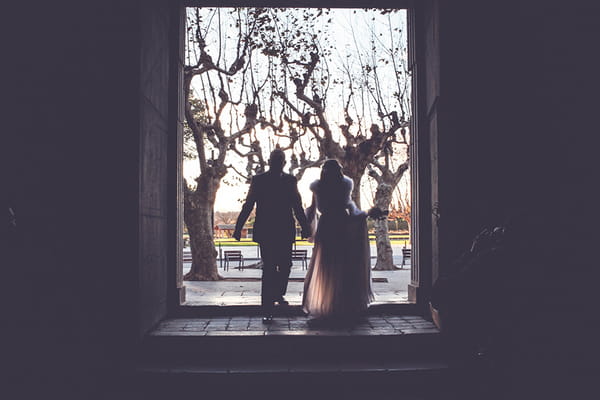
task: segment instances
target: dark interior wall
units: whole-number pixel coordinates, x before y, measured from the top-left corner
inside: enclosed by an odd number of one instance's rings
[[[439,238],[440,272],[449,272],[450,262],[466,248],[471,238],[483,225],[502,222],[506,214],[517,213],[519,229],[526,234],[519,239],[526,256],[506,266],[501,274],[506,277],[505,306],[510,312],[510,322],[504,327],[507,338],[507,354],[511,361],[510,374],[506,377],[507,387],[526,388],[532,392],[514,392],[512,396],[563,395],[570,392],[581,395],[590,389],[590,376],[597,372],[595,351],[599,325],[593,298],[597,277],[598,212],[596,142],[600,60],[596,51],[600,28],[598,24],[599,6],[590,2],[515,2],[441,1],[440,6],[440,99],[437,124],[440,212]],[[559,326],[566,320],[578,320],[578,327]]]
[[[446,265],[467,247],[470,239],[485,225],[502,223],[504,210],[523,199],[522,182],[531,166],[522,155],[531,149],[527,144],[537,133],[531,126],[532,121],[526,107],[537,104],[527,85],[530,64],[523,57],[525,38],[520,37],[522,20],[517,9],[504,2],[459,1],[455,2],[440,2],[439,42],[440,56],[440,96],[437,145],[438,149],[440,233],[440,265]]]
[[[140,134],[149,135],[152,129],[140,126],[140,110],[143,98],[152,100],[152,93],[140,94],[140,5],[134,1],[107,1],[93,2],[57,1],[53,2],[12,3],[7,11],[11,20],[9,80],[5,94],[9,95],[7,149],[8,200],[17,213],[17,229],[10,234],[8,261],[2,264],[2,333],[7,347],[2,359],[3,390],[8,390],[9,398],[30,398],[34,394],[63,393],[66,398],[78,391],[86,391],[73,398],[92,398],[88,395],[109,382],[107,370],[115,370],[118,357],[127,354],[136,335],[139,323],[138,264],[139,209],[151,207],[140,203]]]
[[[167,264],[169,248],[168,227],[168,170],[169,134],[176,135],[169,127],[170,42],[170,24],[171,14],[168,2],[161,0],[146,2],[141,9],[140,97],[140,178],[139,187],[140,193],[139,228],[140,242],[139,251],[140,327],[140,334],[144,333],[167,314],[167,295],[168,271]]]
[[[560,264],[546,269],[547,273],[539,280],[540,292],[545,305],[546,321],[561,318],[574,318],[580,322],[579,328],[571,332],[562,330],[554,336],[553,351],[567,356],[570,364],[578,367],[577,378],[584,383],[591,376],[598,376],[597,361],[597,342],[600,332],[600,321],[597,310],[598,257],[597,248],[600,238],[598,227],[600,220],[598,183],[600,175],[598,164],[598,118],[600,83],[600,58],[597,51],[600,34],[600,4],[592,2],[575,2],[567,6],[555,5],[526,9],[527,17],[540,28],[529,30],[538,55],[536,89],[542,101],[543,108],[538,107],[536,115],[545,131],[538,136],[543,136],[545,155],[551,154],[552,159],[540,157],[533,160],[551,182],[548,196],[551,206],[556,205],[549,214],[553,225],[548,230],[560,237],[552,251],[560,260]],[[544,201],[540,199],[543,208]]]
[[[433,274],[430,279],[434,281],[440,273],[447,273],[449,265],[469,244],[473,236],[484,226],[502,224],[511,213],[542,195],[540,189],[550,186],[543,182],[550,174],[540,174],[559,149],[540,117],[546,106],[538,86],[542,59],[531,32],[540,21],[533,23],[527,16],[527,6],[505,2],[492,3],[465,0],[453,2],[423,1],[418,3],[422,35],[417,42],[420,54],[420,76],[421,90],[419,98],[421,137],[430,150],[420,154],[429,165],[420,169],[430,169],[430,182],[423,180],[422,185],[431,189],[431,198],[423,198],[421,224],[432,231],[421,230],[431,237]]]
[[[556,214],[548,218],[555,219],[557,232],[564,221],[558,216],[566,210],[558,204],[570,203],[588,188],[593,170],[590,157],[584,156],[595,147],[584,144],[591,143],[598,86],[596,73],[597,61],[592,50],[597,32],[596,24],[597,6],[578,2],[557,5],[552,2],[497,2],[458,1],[440,3],[440,98],[438,128],[439,166],[441,177],[439,190],[445,198],[440,201],[443,235],[448,241],[444,248],[446,261],[455,257],[482,225],[502,222],[506,212],[523,207]]]

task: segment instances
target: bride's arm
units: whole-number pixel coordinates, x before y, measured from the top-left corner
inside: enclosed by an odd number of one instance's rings
[[[311,229],[311,238],[315,236],[314,235],[316,230],[316,199],[314,194],[313,192],[312,200],[312,204],[307,208],[305,212],[307,217],[307,222]]]
[[[351,216],[367,216],[366,212],[363,211],[359,209],[356,205],[353,200],[349,199],[346,208],[348,209],[350,217]]]
[[[347,190],[346,197],[346,208],[348,211],[350,216],[366,216],[366,213],[358,208],[353,200],[352,201],[351,195],[353,187],[353,181],[349,178],[345,176],[346,192]]]

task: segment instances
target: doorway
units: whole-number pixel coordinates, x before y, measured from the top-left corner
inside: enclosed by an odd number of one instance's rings
[[[412,221],[413,184],[410,178],[415,165],[411,144],[414,121],[412,61],[409,46],[409,9],[335,9],[203,8],[187,7],[185,11],[183,86],[183,213],[182,254],[181,273],[186,295],[183,305],[260,305],[260,253],[252,238],[252,218],[244,225],[242,241],[231,239],[236,217],[247,190],[249,177],[264,170],[267,155],[275,146],[285,149],[289,158],[289,172],[298,178],[300,191],[306,202],[310,202],[309,184],[318,177],[319,167],[328,152],[313,143],[329,134],[340,148],[358,149],[368,142],[373,124],[390,137],[380,144],[371,162],[364,165],[359,177],[360,189],[354,200],[366,210],[376,204],[390,212],[387,219],[368,221],[371,245],[372,286],[379,304],[409,302],[409,287],[414,266],[412,248],[415,236]],[[287,299],[293,305],[300,305],[304,277],[313,244],[298,240],[294,246],[295,254]],[[293,81],[310,69],[311,84],[306,86],[308,101],[294,95]],[[319,131],[319,116],[313,109],[316,98],[327,113],[326,125],[340,128]],[[349,171],[361,165],[361,160],[347,157]],[[195,229],[190,225],[191,217],[203,221],[204,229]],[[203,263],[202,273],[193,275],[193,263]],[[248,112],[255,113],[254,125],[247,129]],[[191,205],[201,203],[205,211],[191,212]],[[387,186],[390,194],[380,195]],[[194,236],[201,245],[193,246]]]

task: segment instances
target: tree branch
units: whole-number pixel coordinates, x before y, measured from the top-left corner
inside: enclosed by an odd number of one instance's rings
[[[235,168],[235,166],[231,165],[226,165],[226,168],[229,169],[233,170],[236,174],[243,178],[246,182],[249,182],[251,177],[252,176],[246,175],[244,174]]]
[[[190,97],[192,75],[184,74],[184,85],[185,105],[185,109],[184,111],[187,124],[193,134],[194,141],[196,145],[196,149],[199,157],[200,170],[204,172],[207,168],[206,158],[204,150],[204,144],[202,131],[199,127],[196,122],[191,108]]]
[[[394,173],[394,182],[398,183],[402,177],[404,173],[408,170],[409,166],[409,162],[408,160],[399,165],[399,166]]]

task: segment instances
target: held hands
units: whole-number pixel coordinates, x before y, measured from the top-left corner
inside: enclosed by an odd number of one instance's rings
[[[310,243],[312,243],[314,242],[314,238],[312,235],[312,230],[310,229],[303,229],[301,233],[301,237],[304,239],[308,239],[306,240]]]
[[[311,230],[306,228],[303,228],[301,232],[301,237],[304,239],[309,238],[311,235]]]

